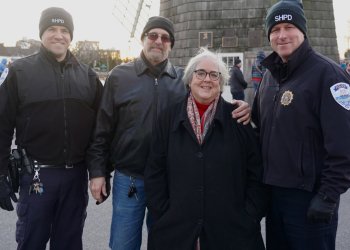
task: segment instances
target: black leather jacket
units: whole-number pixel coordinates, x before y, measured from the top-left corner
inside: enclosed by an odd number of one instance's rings
[[[103,95],[97,117],[97,122],[92,143],[88,151],[87,158],[90,178],[105,176],[107,169],[111,170],[116,169],[125,174],[140,178],[143,178],[147,158],[149,153],[152,130],[159,113],[163,110],[170,104],[179,101],[185,96],[186,92],[182,79],[183,73],[183,69],[173,66],[169,61],[159,78],[155,78],[150,74],[146,64],[141,57],[133,62],[118,66],[111,71],[105,85]]]
[[[44,164],[73,164],[85,160],[85,153],[89,143],[94,124],[95,118],[103,87],[96,74],[86,65],[79,63],[73,55],[68,51],[68,56],[64,64],[58,62],[43,46],[38,53],[25,58],[16,60],[9,68],[9,73],[4,81],[0,86],[0,169],[1,173],[6,173],[14,127],[16,130],[16,144],[26,149],[28,156]]]

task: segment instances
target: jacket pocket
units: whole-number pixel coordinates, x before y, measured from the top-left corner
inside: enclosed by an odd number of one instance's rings
[[[303,141],[300,146],[299,161],[299,168],[300,174],[303,179],[304,184],[306,189],[312,189],[315,182],[316,172],[316,160],[315,155],[316,147],[312,131],[308,131],[307,135]]]

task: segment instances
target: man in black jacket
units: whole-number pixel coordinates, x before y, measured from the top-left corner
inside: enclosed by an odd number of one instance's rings
[[[118,66],[111,71],[105,84],[103,95],[97,118],[97,122],[92,143],[88,151],[89,174],[90,180],[90,189],[93,196],[98,202],[102,202],[107,196],[105,176],[111,171],[115,170],[113,182],[113,212],[109,247],[113,249],[124,250],[139,249],[141,244],[142,228],[146,206],[144,191],[144,171],[149,152],[153,126],[160,113],[166,107],[179,101],[187,94],[182,80],[183,70],[172,65],[167,58],[175,42],[173,23],[167,18],[156,16],[150,18],[144,27],[141,37],[143,49],[139,58],[132,62]],[[236,110],[236,114],[242,120],[246,120],[247,111],[246,104]]]
[[[243,74],[241,70],[242,63],[240,59],[238,57],[234,59],[234,65],[231,71],[231,75],[229,81],[230,89],[232,96],[233,99],[238,100],[244,100],[245,98],[244,89],[246,89],[248,84],[245,80]]]
[[[340,196],[350,187],[350,93],[349,78],[338,64],[314,51],[309,44],[307,37],[306,20],[301,1],[283,0],[272,6],[267,13],[266,26],[269,41],[274,52],[265,59],[262,64],[268,69],[258,90],[253,109],[253,120],[260,130],[264,168],[264,174],[263,181],[271,187],[271,196],[270,210],[266,219],[266,241],[268,250],[301,249],[334,250],[338,218],[338,211]]]
[[[28,57],[16,60],[10,67],[8,73],[0,84],[0,207],[10,211],[14,209],[9,197],[17,201],[7,176],[12,136],[16,128],[16,143],[21,156],[21,170],[19,198],[16,211],[18,216],[16,232],[16,240],[18,244],[18,249],[33,249],[44,250],[49,239],[51,249],[82,249],[82,236],[88,200],[88,195],[87,191],[88,179],[85,161],[85,152],[89,143],[97,109],[102,91],[102,85],[97,76],[88,66],[78,62],[68,49],[72,39],[74,27],[71,15],[65,9],[53,7],[43,10],[40,20],[39,28],[42,45],[38,53]]]

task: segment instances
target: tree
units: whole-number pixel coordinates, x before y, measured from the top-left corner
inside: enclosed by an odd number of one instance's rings
[[[78,41],[75,46],[72,50],[72,52],[77,58],[80,62],[90,65],[91,67],[95,67],[97,63],[98,63],[100,58],[99,53],[99,42],[95,41],[88,41],[84,40],[86,41]]]

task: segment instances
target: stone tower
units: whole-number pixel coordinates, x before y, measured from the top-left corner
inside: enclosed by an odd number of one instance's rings
[[[171,55],[172,61],[175,65],[185,66],[190,58],[197,52],[200,46],[207,46],[211,49],[221,53],[225,62],[231,67],[233,61],[233,57],[238,56],[244,61],[243,68],[249,69],[253,61],[258,50],[264,50],[267,54],[271,51],[264,28],[264,21],[268,8],[278,1],[276,0],[164,0],[160,0],[160,15],[167,17],[173,21],[175,25],[175,36],[176,42]],[[308,37],[314,49],[338,62],[339,58],[337,45],[332,0],[303,0],[304,9],[308,22]],[[249,70],[244,70],[246,77]]]

